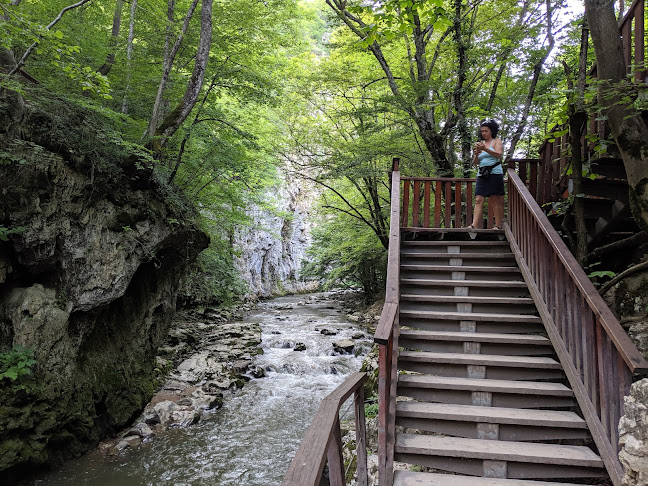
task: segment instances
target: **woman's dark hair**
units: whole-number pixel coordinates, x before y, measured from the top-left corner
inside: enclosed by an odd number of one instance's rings
[[[487,127],[491,130],[491,134],[493,139],[496,138],[499,131],[499,126],[498,124],[495,120],[491,119],[489,120],[485,120],[480,123],[480,128],[483,127]],[[479,135],[481,139],[481,132]]]

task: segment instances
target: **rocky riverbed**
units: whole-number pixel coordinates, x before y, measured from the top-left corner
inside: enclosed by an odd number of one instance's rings
[[[364,356],[372,346],[371,337],[379,316],[380,304],[367,310],[359,300],[359,295],[348,291],[287,297],[243,306],[226,315],[212,310],[186,311],[177,315],[173,330],[160,350],[157,362],[161,378],[159,390],[133,425],[113,440],[105,443],[95,452],[33,483],[50,486],[68,484],[107,484],[140,485],[173,478],[185,484],[228,484],[267,485],[279,483],[322,398],[342,382],[348,374],[359,370]]]

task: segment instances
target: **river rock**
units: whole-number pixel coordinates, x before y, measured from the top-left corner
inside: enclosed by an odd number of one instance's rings
[[[622,485],[627,486],[643,486],[648,484],[648,379],[643,379],[632,384],[630,395],[625,397],[624,402],[625,415],[621,419],[619,423],[619,443],[621,447],[619,458],[624,467],[625,472]]]
[[[355,344],[352,340],[344,339],[334,342],[333,345],[335,351],[341,354],[348,354],[352,353],[355,346]]]
[[[324,328],[320,330],[320,333],[323,335],[337,335],[337,331],[332,330],[325,328]]]
[[[294,348],[292,349],[295,351],[304,351],[306,350],[306,346],[304,343],[298,342],[300,343],[296,343]]]
[[[252,372],[252,376],[255,378],[261,378],[266,376],[265,371],[261,366],[257,366]]]
[[[130,448],[135,448],[139,446],[142,442],[142,440],[140,436],[136,435],[131,435],[124,438],[123,441],[127,443]]]
[[[206,393],[203,389],[198,389],[192,393],[191,398],[191,406],[196,409],[209,409],[218,408],[222,405],[223,401],[223,397],[222,393]]]
[[[365,336],[365,334],[361,332],[357,332],[352,335],[352,339],[354,340],[358,340],[364,338]]]
[[[151,438],[154,434],[153,430],[144,422],[140,422],[130,429],[129,434],[132,435],[136,435],[144,439]]]

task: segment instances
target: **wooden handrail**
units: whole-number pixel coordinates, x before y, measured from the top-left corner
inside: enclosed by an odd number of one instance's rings
[[[382,311],[380,320],[373,340],[379,345],[379,370],[378,383],[379,405],[377,426],[378,430],[378,453],[379,461],[378,470],[380,486],[390,486],[393,481],[393,467],[395,428],[395,400],[397,380],[399,291],[400,245],[400,175],[396,159],[393,168],[391,183],[391,197],[390,230],[386,285],[385,304]]]
[[[618,424],[623,412],[623,397],[628,394],[634,374],[646,374],[648,365],[611,312],[518,176],[509,168],[508,175],[509,220],[505,227],[507,237],[559,358],[610,476],[615,486],[620,486],[623,470],[618,458]]]
[[[355,394],[356,449],[357,459],[357,484],[367,486],[368,482],[367,466],[363,384],[367,379],[367,373],[360,372],[350,376],[337,388],[323,399],[313,420],[289,468],[281,486],[319,486],[324,465],[327,459],[329,464],[329,477],[331,486],[344,486],[344,466],[342,458],[342,449],[339,413],[341,407],[351,395]]]

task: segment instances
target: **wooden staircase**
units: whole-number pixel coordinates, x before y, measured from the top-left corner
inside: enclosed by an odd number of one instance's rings
[[[394,478],[394,485],[476,484],[474,476],[492,478],[480,484],[510,484],[512,479],[540,479],[599,478],[607,476],[602,460],[593,449],[585,421],[578,413],[578,407],[548,338],[507,241],[402,241],[400,253],[400,323],[396,420],[395,460],[452,474],[446,475],[398,471]]]
[[[469,230],[456,226],[471,219],[473,179],[400,177],[397,158],[393,167],[385,304],[374,337],[379,353],[378,394],[378,486],[545,486],[563,484],[592,484],[622,486],[624,472],[619,457],[619,424],[632,381],[648,374],[648,365],[549,222],[524,182],[512,169],[507,170],[507,219],[502,230]],[[358,486],[368,486],[363,387],[368,373],[355,373],[323,401],[284,479],[283,486],[318,486],[326,462],[331,486],[343,486],[349,473],[343,459],[339,409],[353,394],[356,428],[356,474]],[[411,464],[410,470],[394,470],[394,462]],[[492,227],[492,218],[488,215],[486,227]]]

